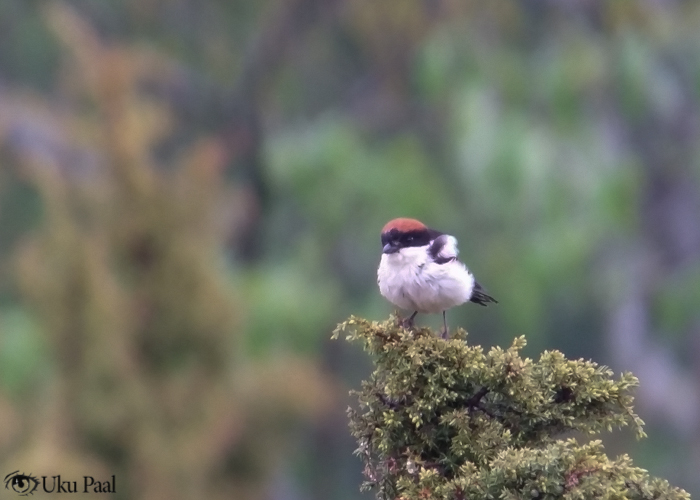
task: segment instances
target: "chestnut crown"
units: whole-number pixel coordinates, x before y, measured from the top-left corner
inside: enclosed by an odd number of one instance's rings
[[[382,228],[381,240],[383,248],[383,253],[389,254],[397,252],[403,248],[410,247],[419,247],[428,245],[434,239],[443,233],[433,230],[427,227],[421,222],[415,219],[407,218],[398,218],[390,221]]]

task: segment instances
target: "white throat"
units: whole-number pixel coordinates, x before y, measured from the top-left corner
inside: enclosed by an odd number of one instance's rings
[[[382,263],[390,267],[411,268],[415,266],[420,266],[421,264],[425,264],[428,259],[427,246],[423,246],[421,247],[407,247],[403,248],[397,252],[390,254],[382,254]]]

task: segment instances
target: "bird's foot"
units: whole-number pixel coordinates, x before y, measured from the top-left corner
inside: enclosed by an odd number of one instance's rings
[[[400,319],[398,322],[399,326],[403,328],[408,329],[413,328],[414,324],[414,322],[413,318],[409,317],[409,318]]]
[[[417,311],[410,316],[410,317],[402,319],[398,318],[398,325],[406,329],[410,329],[413,328],[414,324],[414,319],[417,313]]]
[[[441,338],[444,339],[448,339],[449,337],[448,329],[446,328],[442,331],[441,336]]]
[[[441,337],[444,339],[447,339],[448,337],[448,328],[446,320],[446,313],[447,312],[443,311],[443,321],[444,329],[443,329]]]

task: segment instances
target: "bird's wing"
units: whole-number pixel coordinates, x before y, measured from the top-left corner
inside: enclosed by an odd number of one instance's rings
[[[431,257],[436,264],[444,264],[456,260],[458,254],[457,241],[452,235],[442,234],[434,239],[431,243],[428,250]]]

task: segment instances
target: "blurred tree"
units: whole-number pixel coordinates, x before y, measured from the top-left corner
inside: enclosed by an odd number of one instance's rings
[[[315,417],[328,404],[328,387],[315,366],[288,355],[266,363],[251,363],[241,356],[240,316],[246,304],[230,284],[233,272],[222,259],[230,224],[236,223],[238,193],[221,183],[226,151],[216,140],[205,138],[182,145],[167,167],[158,160],[158,146],[175,126],[167,105],[143,89],[166,63],[152,52],[105,43],[73,10],[57,3],[46,14],[66,50],[66,99],[71,110],[54,112],[66,143],[63,155],[28,153],[22,158],[25,172],[41,194],[44,218],[38,231],[17,250],[17,277],[22,292],[37,313],[48,348],[49,380],[33,397],[33,417],[7,429],[14,437],[3,435],[3,470],[22,465],[41,475],[60,474],[66,480],[88,475],[108,479],[115,474],[118,498],[264,498],[292,425]]]
[[[138,47],[149,69],[138,90],[167,108],[169,116],[152,155],[163,172],[183,163],[200,137],[213,137],[223,159],[218,185],[235,185],[238,210],[211,208],[225,218],[236,218],[224,239],[236,266],[236,289],[246,304],[239,320],[241,356],[264,360],[286,350],[321,357],[329,372],[357,381],[367,366],[360,354],[323,341],[338,318],[353,313],[382,318],[389,310],[375,290],[379,227],[393,216],[413,215],[458,236],[464,258],[502,300],[497,313],[457,309],[454,321],[468,325],[477,344],[508,344],[514,331],[527,333],[533,353],[553,346],[574,357],[587,356],[636,373],[642,381],[637,406],[650,427],[652,439],[622,444],[617,434],[605,446],[631,449],[636,462],[694,492],[700,491],[700,377],[697,297],[700,293],[698,98],[700,67],[700,4],[686,0],[570,2],[515,0],[273,0],[253,2],[242,0],[68,0],[108,45]],[[17,150],[60,159],[72,181],[90,190],[95,159],[105,157],[91,138],[80,139],[88,148],[65,147],[65,118],[78,102],[84,112],[94,105],[63,90],[77,85],[40,13],[47,2],[4,0],[0,6],[0,158],[0,175],[0,308],[4,320],[0,373],[12,393],[43,379],[35,323],[7,279],[15,262],[7,257],[42,219],[34,183],[18,166]],[[317,499],[348,497],[356,472],[342,447],[349,447],[340,406],[314,431],[316,456],[310,460],[306,433],[294,459]],[[53,113],[41,112],[50,100]]]

